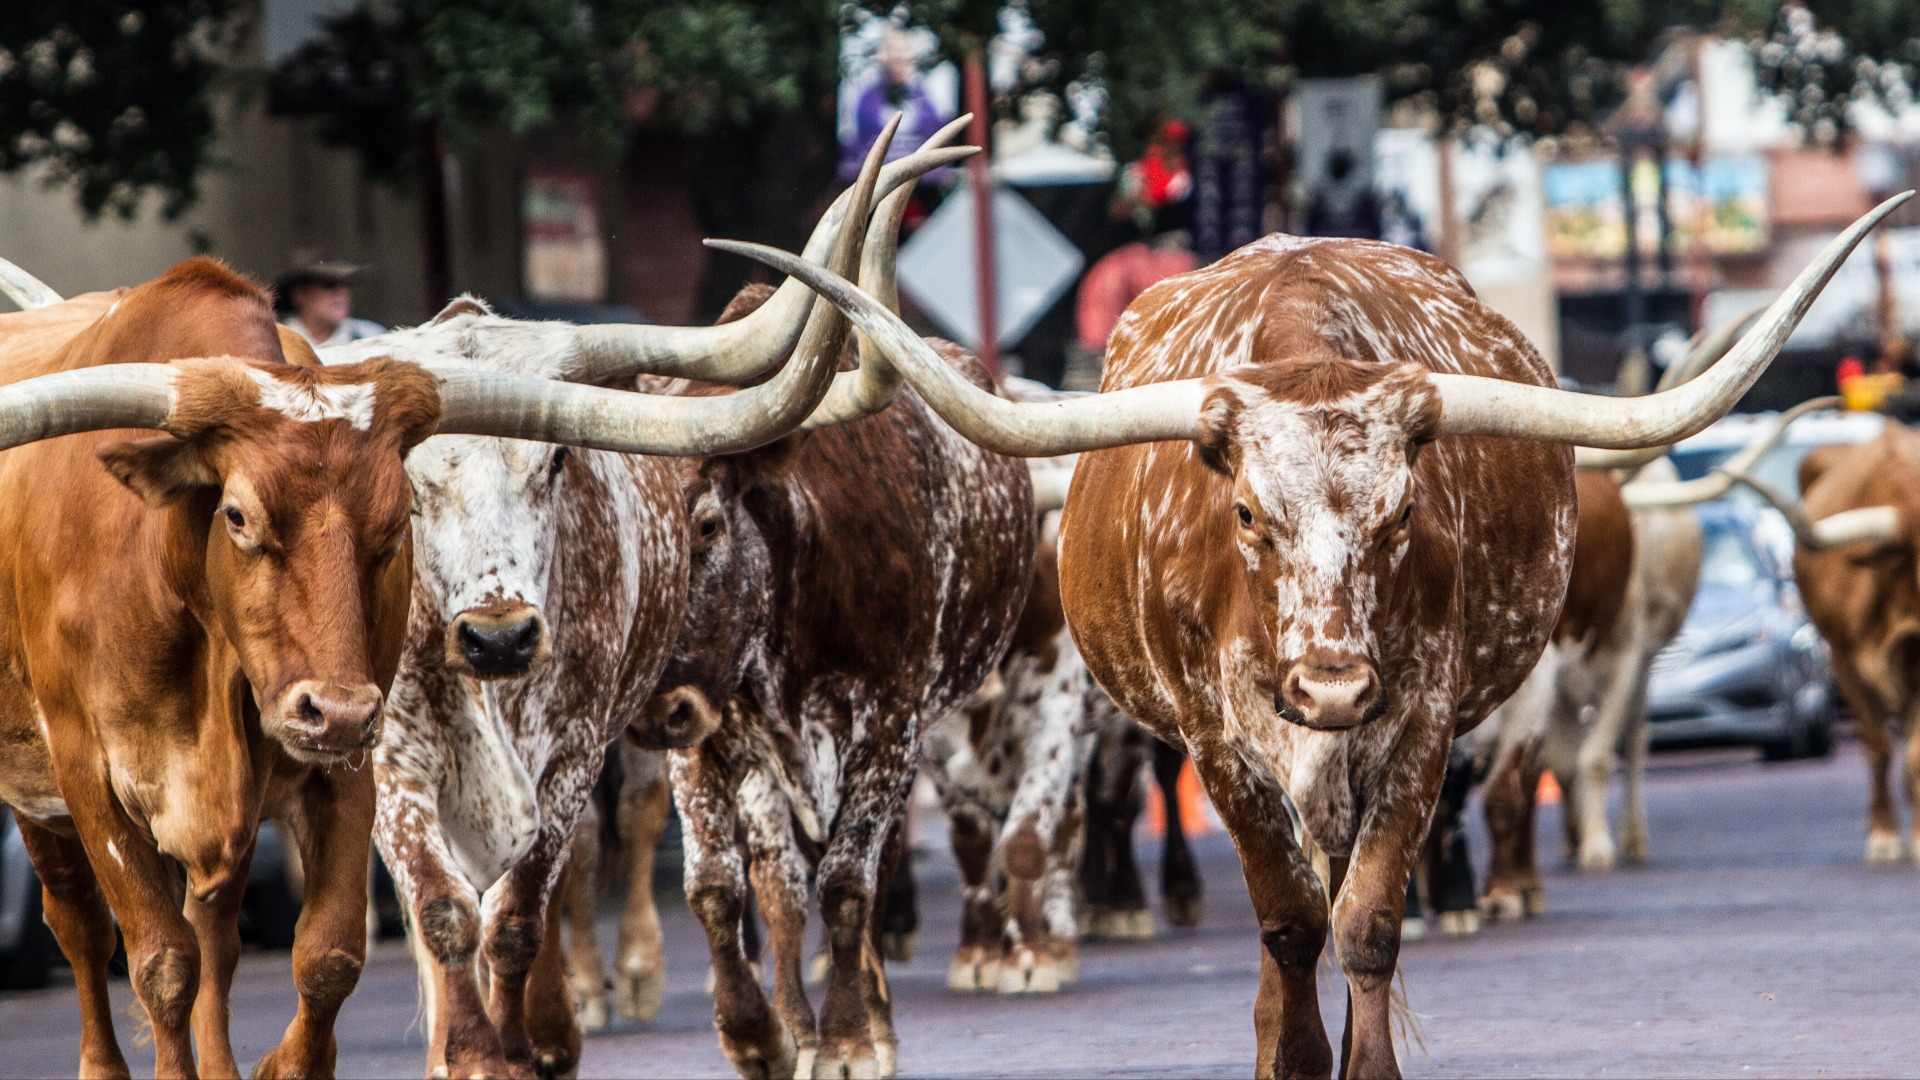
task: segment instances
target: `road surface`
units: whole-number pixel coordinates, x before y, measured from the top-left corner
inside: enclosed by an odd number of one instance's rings
[[[1649,789],[1654,859],[1644,868],[1587,876],[1551,867],[1546,916],[1528,924],[1493,927],[1476,940],[1428,940],[1403,950],[1405,987],[1420,1039],[1403,1047],[1404,1068],[1411,1076],[1875,1076],[1920,1074],[1920,918],[1920,870],[1861,866],[1865,778],[1857,746],[1845,742],[1830,760],[1761,766],[1749,751],[1707,751],[1654,757]],[[1087,945],[1081,984],[1056,998],[962,997],[945,991],[943,977],[957,916],[956,877],[943,851],[921,856],[924,929],[919,957],[893,971],[903,1076],[1248,1076],[1255,1056],[1250,1023],[1258,958],[1252,916],[1230,845],[1217,833],[1198,840],[1209,888],[1204,925],[1140,945]],[[582,1076],[733,1076],[714,1043],[709,1001],[701,993],[705,944],[683,904],[667,903],[670,996],[650,1026],[624,1024],[587,1042]],[[380,944],[340,1022],[340,1076],[419,1076],[424,1060],[411,963],[398,944]],[[44,992],[0,996],[0,1070],[9,1075],[71,1075],[76,1063],[76,1021],[69,983]],[[236,1052],[248,1066],[275,1040],[294,1008],[284,954],[253,953],[243,960],[234,993]],[[1330,972],[1323,982],[1323,1007],[1336,1044],[1344,991]],[[1540,824],[1543,852],[1558,852],[1558,817],[1549,809]],[[151,1071],[151,1051],[135,1051],[135,1072]],[[122,1020],[123,1045],[132,1046],[135,1022]],[[117,994],[132,1012],[132,996],[122,981]]]

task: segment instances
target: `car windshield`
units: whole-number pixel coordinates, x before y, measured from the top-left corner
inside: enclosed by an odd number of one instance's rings
[[[1700,586],[1749,587],[1762,580],[1763,574],[1755,554],[1745,538],[1729,528],[1711,528],[1706,532],[1700,577]]]

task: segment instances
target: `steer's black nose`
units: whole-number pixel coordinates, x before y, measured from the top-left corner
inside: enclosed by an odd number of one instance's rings
[[[453,629],[454,644],[460,656],[476,675],[484,677],[503,677],[523,674],[529,671],[540,654],[543,636],[542,621],[535,611],[523,609],[505,616],[467,613],[456,619]]]

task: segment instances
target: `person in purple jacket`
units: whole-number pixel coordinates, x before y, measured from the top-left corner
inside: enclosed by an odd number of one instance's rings
[[[895,112],[906,114],[888,152],[889,162],[911,154],[950,119],[933,103],[918,74],[915,45],[908,34],[896,27],[888,30],[879,50],[880,72],[860,93],[855,103],[853,133],[844,145],[839,174],[841,181],[850,182],[858,175],[862,162],[882,129]],[[921,182],[937,186],[949,170],[941,169],[927,175]]]

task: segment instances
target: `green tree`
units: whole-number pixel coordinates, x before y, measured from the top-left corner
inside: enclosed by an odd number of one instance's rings
[[[178,215],[196,198],[198,177],[207,164],[217,125],[210,97],[235,40],[242,0],[121,0],[115,3],[51,3],[17,0],[0,5],[0,174],[43,165],[54,182],[72,186],[81,207],[90,218],[108,211],[131,218],[148,192],[159,194],[166,216]]]

